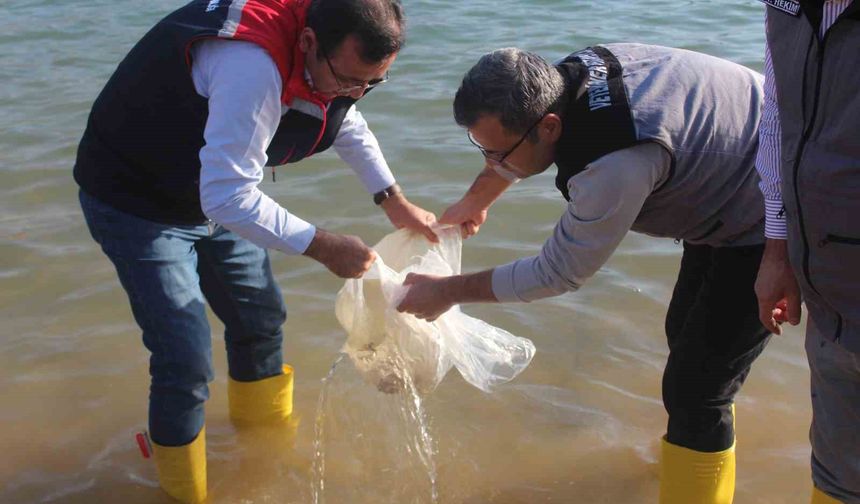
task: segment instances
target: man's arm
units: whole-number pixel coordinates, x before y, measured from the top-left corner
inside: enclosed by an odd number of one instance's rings
[[[368,193],[372,195],[394,185],[395,179],[382,153],[377,140],[362,115],[353,105],[346,115],[333,145],[340,158],[350,166],[358,176]],[[436,222],[435,215],[409,202],[403,193],[398,193],[385,200],[381,206],[392,223],[397,228],[407,228],[420,233],[433,242],[438,242],[438,238],[431,228]]]
[[[760,187],[765,200],[765,225],[766,245],[755,286],[759,307],[759,316],[763,325],[773,333],[781,334],[780,323],[787,321],[796,326],[800,321],[801,308],[799,287],[788,259],[786,236],[786,228],[780,182],[781,137],[775,79],[770,48],[766,45],[765,59],[764,108],[759,128],[759,148],[756,159],[756,168],[761,178]]]
[[[476,234],[481,226],[486,220],[489,208],[509,187],[519,180],[515,178],[505,177],[489,166],[485,166],[460,201],[450,206],[444,213],[440,219],[440,223],[458,225],[460,226],[463,237],[468,237]]]
[[[410,275],[405,282],[410,289],[398,309],[432,321],[455,304],[474,302],[527,302],[575,290],[599,269],[611,255],[631,227],[647,198],[668,172],[671,162],[668,152],[657,144],[644,144],[612,153],[592,163],[572,180],[570,186],[571,202],[557,225],[553,235],[545,243],[540,254],[475,274],[449,277],[434,277],[423,275]]]
[[[404,285],[411,287],[403,301],[397,307],[397,311],[410,313],[419,318],[433,321],[456,304],[471,303],[489,303],[498,301],[493,292],[492,282],[493,270],[486,270],[482,272],[444,277],[412,273],[408,274],[404,281]]]
[[[263,177],[263,168],[267,160],[266,150],[281,119],[281,78],[273,61],[263,49],[249,42],[212,40],[201,42],[194,47],[192,73],[196,91],[208,99],[209,114],[204,133],[205,146],[201,149],[200,198],[202,210],[212,220],[261,247],[277,249],[289,254],[304,254],[313,257],[339,276],[353,277],[362,275],[374,261],[374,253],[356,237],[347,237],[325,232],[292,214],[257,188]]]
[[[755,164],[761,180],[759,186],[765,200],[766,238],[786,240],[786,226],[783,209],[780,169],[781,149],[780,126],[774,72],[769,47],[766,45],[765,58],[764,107],[762,111],[762,118],[759,125],[759,146],[756,158]]]
[[[353,104],[346,114],[332,146],[342,160],[353,169],[367,192],[371,195],[393,185],[396,181],[382,153],[377,139],[370,129],[362,114]]]

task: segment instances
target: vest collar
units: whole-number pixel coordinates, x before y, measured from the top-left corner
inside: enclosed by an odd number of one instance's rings
[[[572,54],[557,65],[566,82],[566,91],[570,97],[562,117],[562,132],[555,150],[555,163],[558,168],[556,186],[565,198],[569,199],[567,184],[570,178],[584,170],[588,163],[610,152],[631,146],[638,141],[622,79],[622,68],[616,57],[607,49],[601,46],[594,46]]]
[[[820,32],[820,28],[823,16],[824,0],[799,0],[801,7],[801,11],[803,15],[811,25],[816,35]],[[837,22],[843,18],[850,18],[860,20],[860,0],[854,0],[843,12],[836,21]]]
[[[291,69],[288,80],[283,87],[282,98],[282,102],[288,106],[292,104],[294,98],[299,98],[314,103],[323,108],[333,99],[325,97],[311,87],[306,76],[306,54],[301,50],[297,42],[294,48]]]

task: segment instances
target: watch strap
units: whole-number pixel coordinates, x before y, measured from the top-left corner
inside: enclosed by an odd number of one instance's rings
[[[380,191],[373,194],[373,202],[377,205],[379,205],[389,198],[397,194],[402,193],[402,190],[399,185],[396,183]]]

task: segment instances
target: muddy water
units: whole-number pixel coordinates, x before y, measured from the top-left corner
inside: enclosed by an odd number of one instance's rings
[[[139,457],[132,435],[146,424],[147,356],[112,268],[89,238],[77,205],[70,167],[90,104],[117,62],[137,38],[178,2],[5,0],[0,7],[4,23],[0,51],[0,328],[0,502],[135,503],[162,502],[152,463]],[[661,370],[667,353],[661,324],[679,262],[680,245],[630,234],[608,264],[581,292],[528,305],[467,307],[468,312],[534,341],[538,351],[531,366],[513,382],[490,396],[470,387],[454,371],[423,404],[435,444],[436,487],[440,502],[488,503],[579,502],[653,503],[657,493],[656,454],[666,417],[659,399]],[[749,1],[680,2],[675,1],[406,1],[411,22],[410,39],[387,84],[360,104],[410,198],[438,212],[458,198],[480,167],[478,157],[451,118],[450,104],[460,76],[484,51],[517,44],[554,59],[594,42],[631,40],[698,49],[761,69],[763,42],[761,3]],[[293,428],[249,435],[234,431],[226,416],[226,364],[219,322],[213,320],[216,373],[207,410],[211,503],[312,502],[315,415],[322,383],[345,338],[333,315],[334,297],[342,283],[308,260],[275,254],[272,261],[289,307],[284,353],[296,370],[296,422]],[[738,503],[802,503],[808,494],[808,379],[800,332],[792,329],[772,343],[757,363],[738,401]],[[345,166],[329,154],[279,171],[278,183],[266,181],[262,188],[298,215],[330,230],[359,234],[372,244],[390,230]],[[367,428],[364,449],[346,426],[328,447],[362,455],[328,459],[327,478],[332,502],[376,503],[397,495],[429,503],[428,482],[416,468],[397,466],[398,440],[410,433]],[[466,271],[490,267],[537,251],[563,208],[548,173],[514,187],[494,209],[481,234],[464,245],[463,266]],[[351,420],[372,427],[398,411],[345,374],[331,398],[346,394],[332,409],[348,415],[350,401],[377,405],[376,416]]]

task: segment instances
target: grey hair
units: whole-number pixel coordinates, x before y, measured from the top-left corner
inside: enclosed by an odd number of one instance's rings
[[[515,48],[503,48],[484,55],[465,75],[454,99],[454,116],[458,126],[471,127],[484,115],[498,116],[502,126],[513,133],[522,134],[549,112],[561,113],[566,101],[565,82],[560,72],[537,54]]]

